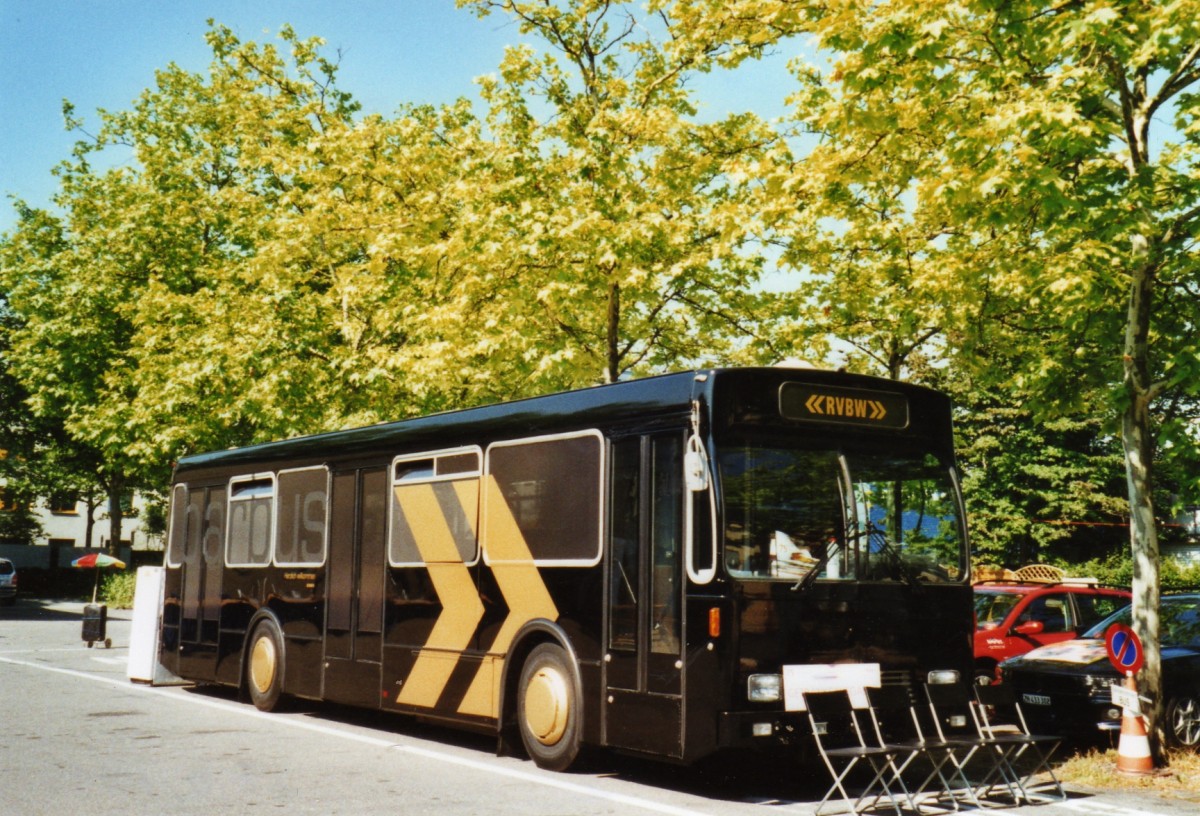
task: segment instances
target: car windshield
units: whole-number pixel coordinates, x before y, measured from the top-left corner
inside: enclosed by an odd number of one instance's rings
[[[1187,595],[1189,596],[1163,597],[1160,606],[1160,641],[1163,645],[1200,647],[1200,595]],[[1095,625],[1082,636],[1089,638],[1104,638],[1106,630],[1115,623],[1131,625],[1132,619],[1132,605],[1127,605]]]
[[[956,487],[948,468],[931,455],[908,455],[893,453],[854,453],[746,445],[724,447],[717,452],[725,510],[724,555],[726,568],[733,577],[798,581],[815,579],[904,581],[909,583],[959,581],[964,575],[965,546]]]
[[[1022,596],[1016,593],[980,591],[976,590],[974,600],[977,630],[991,629],[1000,625],[1019,601]]]

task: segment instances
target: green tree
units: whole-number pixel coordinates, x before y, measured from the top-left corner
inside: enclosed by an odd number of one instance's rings
[[[322,402],[339,389],[331,381],[330,346],[337,334],[320,322],[323,297],[331,287],[329,268],[296,252],[285,258],[286,238],[320,245],[320,236],[296,236],[285,231],[290,219],[312,199],[306,187],[307,159],[327,132],[341,133],[357,108],[351,97],[335,87],[336,66],[320,56],[318,40],[303,40],[286,27],[280,37],[291,52],[285,58],[276,47],[242,43],[226,28],[213,25],[206,37],[215,57],[206,77],[171,66],[158,73],[155,87],[144,92],[130,111],[105,115],[96,147],[132,146],[136,163],[135,182],[118,219],[137,224],[125,241],[145,263],[131,266],[141,289],[130,309],[132,390],[125,437],[141,461],[160,465],[189,450],[217,448],[319,429],[327,414]]]
[[[487,197],[472,229],[478,251],[472,303],[478,306],[496,344],[539,389],[614,380],[629,372],[654,371],[698,361],[721,359],[732,353],[732,341],[756,330],[743,301],[761,273],[762,259],[748,244],[756,214],[751,207],[754,165],[775,147],[774,135],[751,113],[701,123],[686,82],[698,63],[694,55],[672,52],[655,42],[654,33],[673,38],[671,20],[639,21],[631,3],[461,0],[482,15],[499,9],[517,21],[520,31],[546,43],[550,53],[540,56],[529,46],[510,48],[497,76],[482,83],[490,130],[506,163],[507,179]],[[496,280],[510,287],[506,297],[491,299]]]
[[[3,305],[3,338],[0,359],[5,427],[1,446],[9,452],[1,469],[12,490],[28,506],[37,499],[63,494],[81,497],[88,506],[87,542],[92,538],[93,511],[106,496],[110,509],[110,546],[115,550],[120,540],[122,517],[119,500],[127,482],[126,460],[119,455],[109,459],[102,444],[80,432],[94,406],[87,403],[103,385],[105,345],[111,338],[101,332],[118,329],[111,316],[90,313],[97,303],[79,295],[72,279],[79,261],[67,239],[60,221],[47,213],[18,204],[20,220],[16,234],[0,242],[0,280],[6,293]],[[68,312],[76,304],[87,312],[76,321]]]
[[[10,347],[9,335],[18,321],[8,306],[6,295],[0,290],[0,543],[31,543],[43,532],[30,508],[38,492],[31,484],[29,461],[33,450],[37,424],[27,405],[27,393],[9,369]]]
[[[1045,422],[1018,405],[1009,404],[1009,394],[971,395],[969,406],[961,406],[955,423],[959,458],[965,474],[964,487],[970,513],[973,554],[977,562],[1014,568],[1031,563],[1087,561],[1105,556],[1127,536],[1128,502],[1125,496],[1121,454],[1099,420],[1062,417]]]
[[[23,207],[17,230],[3,242],[0,271],[17,324],[11,332],[10,370],[24,388],[31,413],[48,424],[40,444],[63,466],[94,477],[105,488],[113,547],[121,540],[122,498],[131,488],[163,484],[170,461],[196,441],[246,441],[263,421],[261,407],[251,401],[247,412],[229,398],[211,412],[186,410],[157,376],[179,358],[161,342],[163,326],[178,327],[187,315],[164,307],[164,293],[186,295],[191,307],[213,300],[214,283],[236,280],[270,226],[270,208],[280,193],[269,168],[245,163],[243,146],[293,138],[273,110],[303,108],[278,70],[268,92],[251,93],[242,78],[260,61],[270,62],[273,51],[232,53],[228,31],[210,31],[214,52],[225,57],[212,84],[172,66],[158,73],[156,89],[146,91],[129,112],[100,112],[101,128],[91,137],[68,103],[63,106],[70,127],[83,134],[71,157],[56,170],[61,185],[55,198],[61,217]],[[270,300],[248,297],[224,314],[209,309],[202,316],[206,327],[223,329],[232,342],[204,347],[197,331],[182,348],[194,368],[175,369],[171,383],[200,381],[198,390],[230,398],[227,359],[259,324],[254,319],[270,309]],[[290,37],[299,61],[306,66],[316,61],[307,44]],[[99,155],[112,164],[111,155],[124,160],[103,173],[92,169]],[[238,388],[258,379],[253,371],[235,370]],[[307,107],[297,118],[320,116]],[[331,91],[331,105],[345,102]]]
[[[127,112],[100,112],[101,129],[77,143],[73,158],[59,167],[61,220],[30,210],[4,246],[3,276],[21,325],[14,333],[13,370],[27,389],[34,414],[61,417],[69,437],[95,450],[100,473],[114,473],[110,493],[118,497],[126,483],[163,484],[168,464],[187,450],[209,449],[339,426],[381,392],[363,385],[384,381],[379,349],[403,334],[397,315],[375,316],[379,290],[395,305],[395,269],[367,257],[367,242],[396,224],[384,223],[364,239],[357,227],[376,216],[355,186],[368,174],[378,123],[355,124],[355,103],[334,84],[337,67],[319,55],[319,40],[302,40],[286,27],[281,37],[291,50],[289,61],[273,47],[244,43],[217,25],[207,35],[215,58],[207,78],[168,65]],[[115,169],[94,172],[98,156],[125,158]],[[67,106],[68,124],[83,133],[83,125]],[[119,524],[120,506],[110,502],[110,516]],[[348,162],[360,147],[365,156]]]
[[[991,366],[996,348],[1018,365],[1009,384],[1043,419],[1077,409],[1100,411],[1119,421],[1125,464],[1134,566],[1135,622],[1148,647],[1142,687],[1160,701],[1158,541],[1151,464],[1157,455],[1192,455],[1200,370],[1194,342],[1200,274],[1193,245],[1200,208],[1196,82],[1200,77],[1200,5],[1189,0],[1164,5],[1130,0],[968,2],[947,6],[910,0],[879,5],[853,0],[825,2],[716,2],[684,0],[669,5],[706,39],[719,33],[738,44],[731,53],[746,56],[786,35],[811,34],[830,63],[797,69],[796,124],[821,140],[780,186],[804,204],[792,232],[799,259],[811,252],[809,234],[826,223],[828,240],[815,245],[818,259],[828,244],[853,248],[862,279],[851,292],[821,267],[804,306],[847,302],[859,313],[920,309],[919,323],[937,326],[945,358],[960,368],[983,362],[978,375],[1010,376],[1008,366]],[[1162,735],[1158,705],[1150,712],[1157,747]],[[879,303],[892,290],[904,297]]]
[[[610,32],[607,2],[562,9],[554,4],[479,3],[480,12],[502,7],[559,55],[538,59],[526,48],[511,51],[498,78],[483,81],[490,117],[480,122],[464,100],[441,108],[402,106],[394,117],[358,117],[357,104],[337,84],[337,65],[322,55],[321,42],[282,30],[283,48],[243,41],[215,24],[206,35],[214,58],[205,76],[168,65],[128,111],[101,112],[94,137],[67,105],[68,124],[83,136],[59,170],[61,219],[33,211],[5,246],[4,278],[22,322],[14,337],[14,369],[36,414],[60,417],[69,436],[93,450],[115,496],[126,483],[159,484],[169,463],[182,454],[589,383],[731,353],[730,341],[749,324],[738,308],[762,265],[745,243],[753,163],[771,147],[771,134],[751,115],[699,124],[683,83],[690,61],[669,62],[650,39],[635,38],[631,16]]]

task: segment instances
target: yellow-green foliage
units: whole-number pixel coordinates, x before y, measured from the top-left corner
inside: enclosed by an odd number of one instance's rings
[[[101,600],[111,608],[120,609],[132,609],[136,583],[136,571],[110,573],[103,578],[100,593]]]

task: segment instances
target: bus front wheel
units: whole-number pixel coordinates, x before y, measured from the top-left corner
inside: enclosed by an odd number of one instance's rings
[[[283,660],[282,638],[276,625],[272,621],[264,620],[257,625],[253,631],[246,662],[246,684],[252,701],[259,710],[272,712],[278,705],[282,694]]]
[[[518,721],[523,744],[528,754],[540,768],[557,771],[566,770],[578,757],[581,745],[581,713],[580,698],[570,657],[562,647],[552,643],[543,643],[533,649],[526,660],[521,673],[518,692]]]

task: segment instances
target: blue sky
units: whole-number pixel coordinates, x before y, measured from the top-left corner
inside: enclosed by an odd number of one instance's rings
[[[495,71],[506,45],[520,41],[516,26],[499,13],[481,20],[447,0],[0,0],[0,201],[0,232],[8,232],[16,223],[10,196],[37,206],[49,206],[57,183],[50,170],[67,156],[78,136],[63,129],[62,102],[68,98],[75,106],[75,113],[94,126],[98,107],[113,111],[128,109],[142,90],[154,84],[154,71],[173,62],[190,71],[205,72],[212,58],[204,39],[208,18],[230,27],[242,40],[275,41],[281,26],[288,22],[301,37],[319,36],[326,40],[326,57],[341,54],[339,84],[363,104],[364,111],[388,114],[405,102],[444,103],[461,96],[474,96],[473,78]],[[700,98],[714,115],[745,107],[767,117],[782,113],[782,100],[791,87],[783,67],[788,54],[781,52],[774,60],[733,74],[704,79]]]

